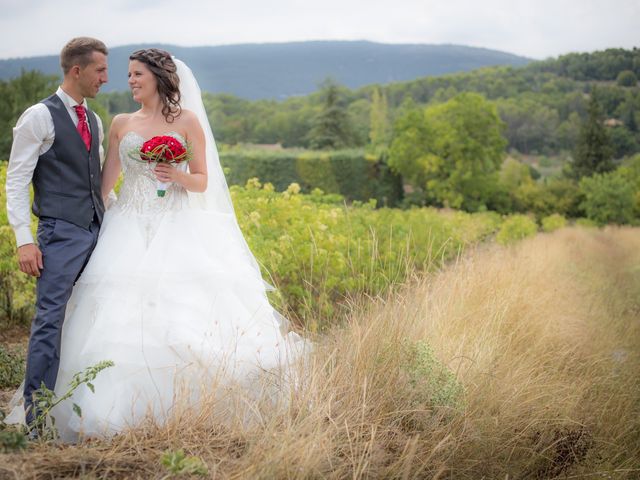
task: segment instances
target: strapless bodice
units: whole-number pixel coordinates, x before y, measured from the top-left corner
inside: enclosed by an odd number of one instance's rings
[[[188,204],[188,194],[183,187],[174,183],[169,184],[164,197],[157,197],[157,180],[153,171],[155,164],[142,161],[137,157],[137,153],[142,145],[146,140],[137,132],[129,131],[121,139],[119,147],[119,153],[123,175],[123,181],[120,188],[116,205],[121,211],[129,211],[144,214],[152,214],[180,210]],[[164,135],[172,135],[184,144],[185,140],[181,135],[175,132],[169,132]],[[178,168],[186,168],[186,164],[180,164]]]

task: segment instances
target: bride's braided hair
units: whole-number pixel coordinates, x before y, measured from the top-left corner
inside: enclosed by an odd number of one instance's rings
[[[154,48],[149,48],[135,51],[130,55],[129,60],[136,60],[145,64],[154,75],[157,81],[157,89],[163,106],[162,113],[167,121],[171,123],[181,114],[181,108],[179,104],[181,97],[179,87],[179,78],[177,74],[177,68],[170,54],[166,51]]]

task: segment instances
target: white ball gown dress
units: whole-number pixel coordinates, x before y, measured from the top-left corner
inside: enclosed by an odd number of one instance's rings
[[[84,385],[78,388],[72,398],[52,411],[61,440],[73,441],[79,437],[108,436],[136,425],[149,415],[161,423],[170,416],[180,391],[184,398],[184,391],[197,408],[197,397],[211,385],[239,385],[249,393],[259,394],[265,379],[271,374],[281,383],[283,368],[292,365],[304,349],[306,343],[296,334],[287,330],[282,318],[268,302],[264,281],[249,259],[233,214],[191,208],[188,193],[177,184],[170,184],[163,198],[156,195],[157,182],[150,165],[131,158],[129,153],[139,148],[145,139],[131,130],[120,141],[119,152],[124,176],[117,201],[106,212],[97,245],[71,296],[63,325],[60,367],[55,390],[59,396],[65,392],[73,375],[103,360],[112,360],[115,365],[100,372],[94,382],[95,394]],[[81,407],[81,418],[72,411],[73,402]],[[177,133],[167,132],[180,140],[184,141]],[[11,414],[16,415],[22,406],[17,406]]]

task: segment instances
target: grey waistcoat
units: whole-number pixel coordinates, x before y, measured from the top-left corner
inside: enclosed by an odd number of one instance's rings
[[[87,119],[89,123],[92,138],[90,151],[88,151],[62,100],[55,94],[42,101],[50,111],[53,120],[55,135],[52,147],[39,157],[33,176],[34,198],[32,209],[35,215],[62,219],[84,228],[89,228],[95,214],[99,224],[103,220],[104,208],[101,193],[101,173],[99,151],[99,137],[97,121],[93,112],[87,110]]]

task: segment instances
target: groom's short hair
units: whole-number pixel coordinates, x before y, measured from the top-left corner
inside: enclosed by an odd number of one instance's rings
[[[92,54],[95,50],[108,56],[108,51],[106,46],[102,41],[89,37],[77,37],[69,41],[63,48],[60,55],[61,66],[64,74],[67,74],[74,65],[78,65],[83,68],[92,62],[93,58]]]

